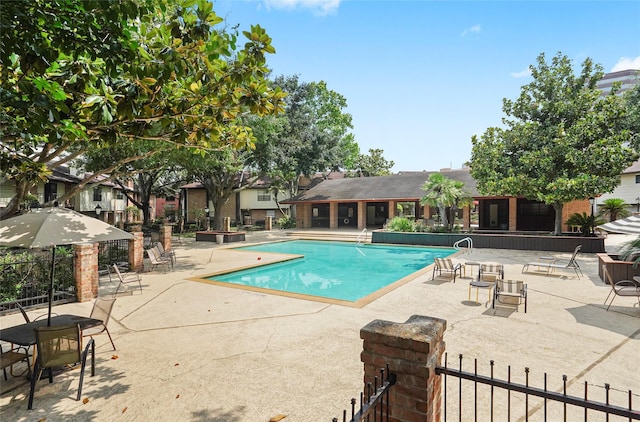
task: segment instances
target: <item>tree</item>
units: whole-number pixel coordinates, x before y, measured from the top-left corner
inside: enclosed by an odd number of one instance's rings
[[[631,145],[635,150],[636,153],[640,154],[640,84],[636,84],[630,91],[625,92],[624,97],[626,109],[626,114],[623,125],[626,129],[630,131],[631,141]]]
[[[423,205],[436,206],[438,209],[442,224],[448,232],[453,230],[454,217],[458,206],[468,204],[471,199],[469,195],[463,191],[464,183],[462,182],[453,180],[446,177],[440,173],[431,173],[428,179],[421,188],[426,192],[419,202]],[[451,215],[446,214],[448,209],[451,213]]]
[[[629,216],[629,212],[625,206],[624,200],[616,198],[611,198],[605,200],[603,204],[600,208],[600,215],[604,216],[609,215],[609,221],[614,221],[619,218],[623,218]]]
[[[382,155],[384,151],[381,149],[369,149],[369,154],[359,154],[355,166],[356,174],[360,177],[367,177],[389,175],[391,174],[391,168],[395,165],[394,161],[388,161]]]
[[[553,206],[555,211],[555,233],[561,233],[563,204],[574,200],[597,196],[614,190],[618,184],[620,175],[638,156],[627,146],[630,136],[629,131],[623,128],[624,106],[615,91],[601,99],[596,83],[603,75],[601,67],[586,59],[578,76],[574,75],[571,60],[559,53],[547,64],[543,53],[537,57],[537,66],[530,66],[533,82],[523,86],[518,100],[503,99],[503,110],[507,117],[503,118],[504,128],[491,127],[487,129],[480,139],[474,136],[472,142],[471,174],[477,182],[479,191],[486,195],[521,196]]]
[[[329,90],[324,82],[312,83],[300,83],[297,76],[286,77],[281,76],[274,79],[274,84],[287,94],[284,114],[275,119],[253,119],[250,123],[257,138],[255,151],[252,160],[252,165],[271,180],[273,190],[287,192],[292,196],[297,194],[300,175],[311,176],[317,172],[330,171],[341,167],[351,159],[353,151],[358,149],[353,137],[348,131],[352,126],[351,115],[343,112],[347,106],[345,98],[333,91]]]
[[[46,179],[50,169],[71,162],[88,151],[139,140],[203,149],[244,148],[253,144],[253,138],[249,129],[239,124],[239,117],[247,113],[266,114],[281,111],[282,93],[268,85],[265,76],[268,72],[265,56],[275,52],[270,38],[260,26],[253,26],[242,34],[249,40],[238,50],[238,30],[213,30],[222,20],[213,12],[211,3],[204,0],[148,0],[113,2],[61,0],[50,1],[37,0],[30,2],[2,2],[3,24],[9,21],[1,36],[0,90],[3,106],[0,116],[0,162],[16,186],[16,195],[4,214],[12,214],[24,195],[39,180]],[[153,155],[156,149],[139,156],[129,156],[122,162],[108,161],[104,168],[94,172],[94,176],[110,173],[123,164]],[[59,200],[63,201],[91,182],[90,177]],[[12,39],[23,33],[25,42]]]

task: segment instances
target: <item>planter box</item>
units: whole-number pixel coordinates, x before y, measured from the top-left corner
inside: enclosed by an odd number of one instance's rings
[[[229,243],[234,242],[245,241],[245,232],[234,232],[212,231],[201,231],[196,233],[196,241],[217,242],[217,236],[221,235],[224,239],[223,243]]]
[[[597,253],[598,261],[598,274],[603,282],[607,283],[604,277],[602,266],[605,265],[609,274],[610,274],[614,283],[623,280],[632,280],[634,276],[640,276],[640,264],[634,268],[633,262],[623,261],[618,260],[619,256],[614,254],[610,255],[605,253]]]
[[[577,245],[582,245],[581,252],[586,253],[596,253],[605,252],[604,237],[591,237],[538,235],[514,234],[489,234],[473,233],[469,234],[459,233],[413,233],[378,231],[372,231],[372,243],[403,244],[451,247],[457,241],[468,237],[472,239],[474,248],[484,248],[546,251],[573,252]]]

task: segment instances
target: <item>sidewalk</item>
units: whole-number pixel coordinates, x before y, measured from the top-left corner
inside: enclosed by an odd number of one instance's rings
[[[192,282],[187,278],[255,262],[256,254],[231,251],[231,245],[188,241],[176,246],[177,264],[173,272],[156,271],[142,274],[143,291],[118,296],[109,326],[117,351],[113,352],[107,336],[96,336],[96,377],[85,376],[83,394],[88,403],[74,401],[79,374],[75,371],[55,378],[53,385],[41,380],[37,388],[32,411],[26,411],[28,387],[25,379],[9,377],[9,382],[2,381],[0,404],[2,420],[23,421],[134,421],[266,421],[279,414],[286,415],[285,422],[328,421],[341,415],[351,398],[358,396],[363,378],[359,329],[375,319],[403,322],[415,314],[447,319],[445,339],[451,362],[460,353],[486,367],[491,359],[501,371],[509,365],[520,374],[528,366],[536,385],[541,385],[542,373],[548,373],[550,390],[560,388],[563,373],[573,386],[589,381],[591,398],[595,400],[605,382],[623,396],[630,388],[635,394],[634,403],[640,402],[640,376],[628,364],[638,361],[640,346],[640,310],[634,298],[617,298],[608,313],[602,304],[610,289],[597,277],[597,260],[594,254],[582,254],[577,257],[585,275],[579,279],[567,271],[550,277],[530,273],[521,274],[522,265],[542,254],[534,251],[476,249],[470,254],[457,254],[453,260],[504,263],[507,278],[525,280],[529,289],[528,310],[492,309],[485,290],[480,291],[480,304],[468,300],[468,278],[453,283],[438,279],[432,281],[430,271],[360,309]],[[56,306],[53,312],[89,315],[92,302]],[[282,238],[282,231],[249,233],[245,244]],[[2,328],[22,323],[22,316],[15,314],[0,318]],[[626,239],[612,234],[606,239],[607,249],[616,250]],[[513,421],[523,415],[520,407],[512,410]],[[571,253],[556,253],[567,260]],[[104,286],[100,294],[108,293],[110,286]]]

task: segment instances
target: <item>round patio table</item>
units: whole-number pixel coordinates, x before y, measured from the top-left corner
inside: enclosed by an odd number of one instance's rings
[[[493,288],[494,284],[495,283],[478,280],[474,280],[476,281],[472,281],[469,283],[468,294],[468,299],[470,302],[471,292],[471,288],[474,287],[476,288],[476,304],[480,303],[479,302],[478,299],[479,289],[488,289],[488,300],[492,299],[491,298],[491,291]]]

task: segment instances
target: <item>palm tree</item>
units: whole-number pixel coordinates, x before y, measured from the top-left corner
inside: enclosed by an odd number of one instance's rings
[[[459,205],[464,205],[470,202],[471,199],[467,193],[463,191],[464,183],[447,178],[440,173],[432,173],[429,178],[421,188],[426,192],[425,196],[421,198],[420,203],[438,207],[443,225],[447,231],[451,231],[453,224],[453,216]],[[452,212],[451,224],[446,211],[448,207]]]
[[[603,205],[600,208],[600,215],[604,216],[608,214],[609,216],[609,221],[614,221],[619,218],[623,218],[629,216],[629,211],[625,208],[625,204],[624,200],[615,198],[611,198],[604,201]]]
[[[634,261],[634,267],[640,266],[640,236],[638,238],[632,241],[625,243],[622,248],[620,252],[620,256],[622,260],[627,261]]]

